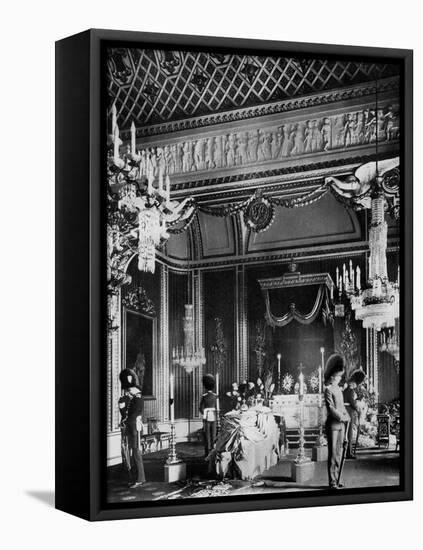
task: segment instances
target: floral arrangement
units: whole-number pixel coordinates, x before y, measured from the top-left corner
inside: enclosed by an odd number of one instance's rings
[[[272,398],[275,387],[275,385],[272,381],[272,374],[268,373],[263,380],[259,377],[255,383],[251,381],[249,383],[245,380],[238,384],[237,382],[233,382],[231,391],[226,392],[226,396],[230,399],[231,405],[233,409],[238,409],[244,404],[251,405],[262,401],[267,402]]]
[[[291,393],[294,384],[294,380],[291,374],[288,373],[283,376],[281,384],[283,393],[287,394]]]
[[[319,380],[318,373],[317,375],[314,371],[309,379],[308,384],[310,389],[312,393],[318,393],[319,391]]]

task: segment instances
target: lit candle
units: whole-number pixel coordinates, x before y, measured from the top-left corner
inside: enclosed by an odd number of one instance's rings
[[[216,394],[218,397],[219,393],[219,372],[217,372],[216,375]]]
[[[161,167],[160,166],[159,175],[159,192],[161,196],[163,193],[163,172]]]
[[[148,183],[148,187],[147,191],[149,195],[152,195],[153,191],[153,185],[154,177],[153,168],[150,162],[147,175]]]
[[[399,287],[400,283],[400,266],[398,266],[397,273],[397,284]]]
[[[134,122],[132,122],[131,127],[131,153],[134,157],[136,153],[136,133],[135,126]]]
[[[333,302],[333,296],[334,290],[333,285],[331,285],[330,290],[330,297]]]
[[[302,396],[304,395],[304,376],[302,372],[301,372],[299,376],[299,395]]]
[[[280,378],[280,368],[281,354],[279,353],[277,354],[278,366],[278,381]]]
[[[349,263],[349,276],[352,282],[353,278],[353,273],[352,260],[350,260]]]
[[[170,180],[168,174],[166,177],[166,201],[168,205],[170,201]]]
[[[357,266],[356,271],[356,285],[358,290],[362,289],[361,288],[361,271],[359,267],[360,266]]]
[[[119,160],[119,140],[120,142],[119,133],[119,129],[117,124],[115,124],[114,135],[114,161],[116,165]]]
[[[319,392],[321,392],[323,391],[322,382],[322,376],[324,369],[324,358],[325,348],[323,347],[320,348],[321,358],[321,365],[319,371]]]
[[[174,397],[174,376],[172,373],[170,376],[170,398],[171,402],[170,407],[170,420],[172,424],[174,421],[174,401],[173,403]]]
[[[117,112],[115,103],[113,103],[112,110],[112,134],[114,137],[115,133],[115,128],[117,124]]]
[[[338,287],[339,285],[339,269],[337,266],[336,271],[336,283]]]

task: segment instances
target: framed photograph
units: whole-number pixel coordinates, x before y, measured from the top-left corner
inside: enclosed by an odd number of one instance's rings
[[[406,50],[92,30],[56,42],[56,507],[89,520],[98,520],[404,500],[412,499],[412,54]]]

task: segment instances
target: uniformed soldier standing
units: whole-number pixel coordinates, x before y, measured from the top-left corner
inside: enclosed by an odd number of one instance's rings
[[[142,422],[143,408],[143,400],[140,387],[136,385],[132,385],[128,390],[132,398],[129,404],[127,420],[127,433],[129,450],[131,454],[132,467],[130,471],[134,473],[134,478],[129,488],[136,488],[145,483],[145,476],[142,455],[139,448],[138,433],[139,424]]]
[[[348,441],[347,458],[356,459],[353,442],[354,438],[354,429],[359,429],[358,425],[359,409],[357,398],[356,388],[364,381],[365,375],[364,371],[359,369],[353,372],[351,375],[346,388],[343,393],[344,399],[344,404],[349,415],[350,419],[349,427],[347,435]]]
[[[329,488],[336,489],[344,485],[338,481],[341,464],[343,446],[345,435],[345,425],[350,418],[345,408],[343,394],[339,384],[345,369],[344,366],[344,359],[341,355],[335,354],[328,358],[325,370],[325,390],[324,394],[327,411],[326,430],[328,445],[328,468]]]
[[[216,439],[217,431],[217,396],[214,392],[215,386],[215,381],[214,376],[210,374],[203,375],[203,384],[206,391],[202,396],[200,403],[199,409],[203,419],[203,425],[205,448],[205,456],[207,457],[213,448]]]
[[[135,372],[130,369],[124,369],[120,374],[120,379],[122,387],[127,397],[123,396],[119,401],[119,405],[123,404],[121,412],[125,428],[123,435],[127,437],[130,465],[130,475],[133,479],[130,480],[130,488],[136,488],[141,486],[145,481],[145,476],[141,451],[139,450],[138,431],[139,425],[142,421],[143,409],[143,400],[141,390],[138,384],[138,378]]]

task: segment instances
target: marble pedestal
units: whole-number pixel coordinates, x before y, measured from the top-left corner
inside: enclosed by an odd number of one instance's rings
[[[315,463],[309,460],[305,462],[298,463],[294,461],[291,464],[291,476],[293,480],[297,483],[302,483],[308,481],[314,477],[315,467]]]
[[[182,461],[174,463],[170,464],[166,463],[165,466],[165,482],[170,483],[177,481],[186,480],[186,463]]]
[[[314,446],[312,449],[312,460],[318,462],[323,461],[327,461],[328,457],[328,447],[326,446],[322,446],[318,445],[320,446]]]

